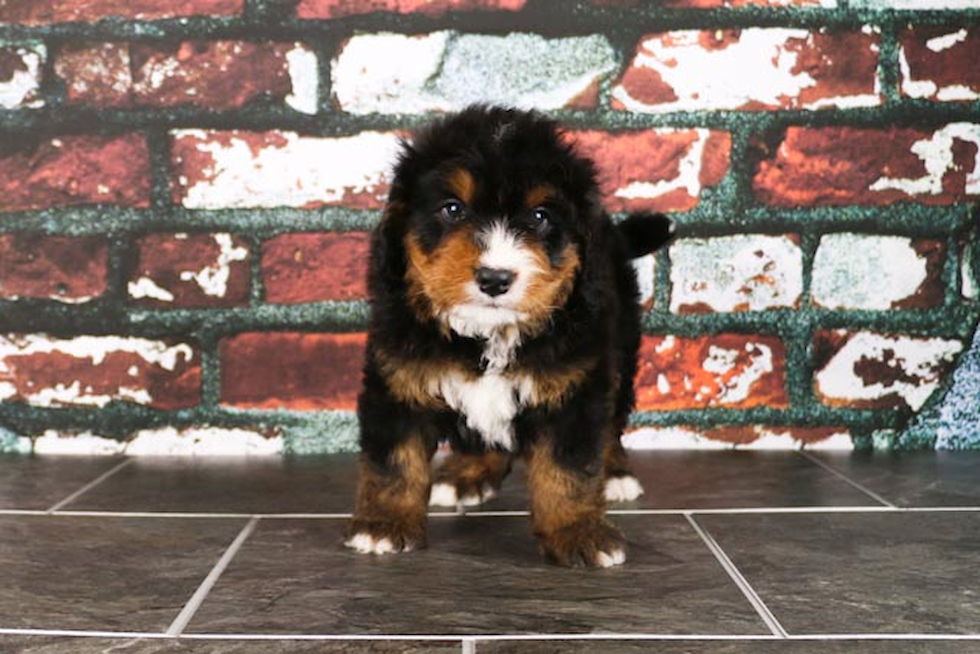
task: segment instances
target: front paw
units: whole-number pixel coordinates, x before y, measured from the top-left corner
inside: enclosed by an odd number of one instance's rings
[[[406,552],[426,547],[425,527],[392,520],[387,521],[377,520],[363,520],[354,518],[347,526],[347,536],[344,545],[361,553],[380,555],[401,552]]]
[[[626,559],[626,541],[621,532],[610,523],[602,519],[591,519],[581,521],[558,529],[553,532],[539,535],[541,547],[544,554],[550,561],[565,566],[610,567],[624,563]]]

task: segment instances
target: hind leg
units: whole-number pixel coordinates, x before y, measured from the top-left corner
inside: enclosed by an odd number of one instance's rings
[[[433,482],[429,504],[433,506],[476,506],[496,496],[504,479],[511,469],[512,454],[495,451],[488,451],[480,454],[460,453],[453,452],[442,462],[433,475]]]
[[[644,493],[644,489],[629,467],[628,457],[619,437],[615,436],[607,441],[604,452],[605,498],[608,502],[627,502],[635,500]]]

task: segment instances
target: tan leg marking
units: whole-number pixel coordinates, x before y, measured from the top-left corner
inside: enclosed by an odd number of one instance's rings
[[[555,461],[550,443],[539,441],[530,448],[528,455],[528,480],[531,498],[532,523],[544,553],[550,560],[565,566],[585,565],[592,567],[608,567],[625,562],[626,544],[621,532],[604,519],[603,479],[599,476],[591,477],[565,469]]]
[[[359,463],[359,477],[354,516],[348,524],[346,545],[361,552],[381,554],[426,547],[426,516],[430,476],[427,450],[421,437],[413,437],[396,447],[392,453],[390,471],[385,472],[363,459]]]

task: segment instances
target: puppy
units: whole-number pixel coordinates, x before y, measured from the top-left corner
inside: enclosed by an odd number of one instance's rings
[[[369,284],[372,306],[362,390],[358,404],[362,450],[355,510],[345,544],[361,552],[380,554],[425,547],[427,503],[452,504],[475,504],[496,492],[516,454],[526,460],[533,529],[547,558],[560,564],[608,567],[625,562],[625,538],[604,516],[606,499],[633,499],[643,491],[629,471],[620,437],[634,402],[633,381],[640,335],[637,283],[629,260],[662,246],[670,237],[670,222],[662,216],[633,216],[616,226],[600,206],[595,166],[564,139],[555,123],[532,112],[479,106],[437,120],[405,146],[397,164],[388,203],[371,243]],[[429,462],[440,439],[449,439],[455,452],[432,477]]]

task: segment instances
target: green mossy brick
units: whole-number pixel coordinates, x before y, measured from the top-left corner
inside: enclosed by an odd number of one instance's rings
[[[29,454],[32,449],[32,444],[31,440],[15,433],[0,426],[0,454]]]
[[[896,450],[896,442],[898,438],[898,434],[896,430],[886,429],[874,430],[871,435],[872,449],[879,452],[890,452]]]
[[[116,402],[103,409],[48,409],[0,403],[0,448],[19,447],[46,429],[86,430],[124,440],[137,429],[197,425],[282,427],[288,452],[298,454],[356,450],[358,422],[352,413],[258,412],[225,410],[218,403],[219,362],[215,352],[221,336],[246,331],[360,331],[369,316],[366,301],[273,307],[254,294],[249,308],[213,311],[137,310],[125,303],[125,276],[127,240],[148,232],[228,232],[247,237],[254,245],[287,232],[364,231],[376,226],[381,212],[338,208],[193,211],[172,207],[169,192],[169,131],[180,128],[290,130],[309,135],[340,136],[366,131],[413,130],[429,120],[428,114],[351,116],[332,108],[328,63],[351,34],[393,31],[408,34],[448,30],[461,34],[534,33],[550,38],[597,35],[606,39],[620,68],[632,58],[641,35],[654,31],[756,27],[858,30],[868,24],[880,26],[883,38],[880,76],[885,106],[848,110],[768,112],[699,111],[645,116],[611,109],[607,98],[618,73],[614,71],[601,80],[598,110],[565,109],[548,112],[574,129],[623,130],[697,127],[730,132],[733,140],[731,167],[720,184],[702,192],[698,206],[674,217],[683,236],[704,237],[745,233],[800,233],[805,264],[813,260],[820,234],[849,231],[951,240],[965,233],[972,249],[971,274],[980,281],[980,255],[975,208],[963,205],[936,207],[912,204],[784,209],[761,206],[753,195],[752,180],[759,153],[751,147],[758,138],[777,144],[788,126],[933,126],[953,122],[980,122],[980,102],[936,103],[899,97],[897,33],[907,25],[980,25],[980,8],[953,11],[890,9],[886,0],[841,0],[837,9],[810,7],[748,7],[712,10],[663,8],[660,3],[638,3],[632,8],[607,7],[588,1],[538,0],[515,14],[448,13],[440,18],[375,14],[330,21],[302,21],[292,18],[291,0],[248,0],[244,16],[151,21],[104,20],[92,25],[0,26],[0,41],[56,43],[118,41],[160,42],[193,39],[273,39],[304,42],[318,48],[322,75],[321,112],[315,117],[259,104],[232,111],[210,111],[192,107],[96,111],[62,106],[51,75],[41,90],[48,107],[30,111],[0,111],[0,131],[35,134],[148,132],[154,173],[153,207],[149,210],[92,207],[0,214],[0,233],[29,231],[65,235],[108,234],[114,243],[110,293],[87,306],[57,307],[45,302],[0,302],[0,330],[122,334],[200,340],[205,354],[205,402],[194,409],[166,413]],[[805,265],[802,309],[728,315],[674,316],[669,313],[669,255],[657,254],[656,306],[643,318],[646,332],[692,335],[730,331],[777,334],[787,341],[787,374],[793,402],[789,409],[716,410],[637,413],[631,421],[637,425],[689,425],[706,429],[719,425],[784,424],[840,424],[851,428],[856,449],[888,444],[899,449],[926,447],[980,448],[980,366],[976,331],[980,303],[959,298],[960,279],[953,255],[944,273],[948,301],[937,311],[860,312],[816,310],[809,306],[809,265]],[[827,327],[950,336],[973,344],[925,409],[907,425],[909,413],[828,407],[817,402],[809,385],[811,334]]]
[[[358,452],[359,425],[355,414],[348,412],[324,412],[309,416],[303,422],[299,422],[283,427],[285,453],[291,455],[316,455],[354,452]]]
[[[897,447],[901,449],[915,449],[980,450],[980,378],[980,332],[978,330],[968,351],[961,357],[959,365],[951,375],[951,386],[947,392],[933,402],[914,419],[910,425],[898,438]]]

